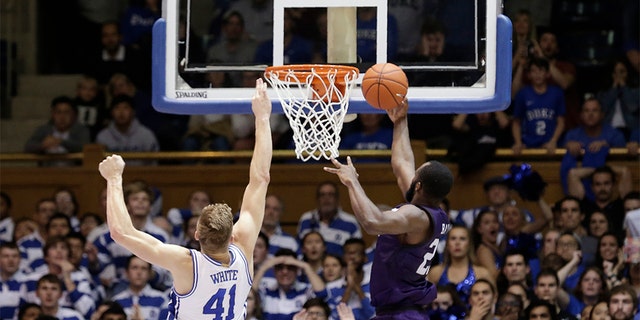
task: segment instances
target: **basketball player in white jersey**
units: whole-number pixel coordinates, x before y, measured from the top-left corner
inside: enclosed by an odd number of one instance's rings
[[[213,204],[204,208],[198,222],[195,238],[201,245],[201,251],[191,250],[180,246],[162,243],[154,237],[135,228],[130,217],[123,197],[122,176],[125,164],[121,156],[113,155],[108,157],[99,164],[99,171],[107,182],[107,220],[111,236],[116,242],[129,250],[135,255],[152,264],[168,269],[172,274],[174,281],[171,297],[169,319],[187,319],[191,320],[204,319],[244,319],[246,299],[252,284],[253,270],[253,250],[263,220],[266,194],[270,178],[269,172],[272,155],[272,144],[269,120],[271,109],[271,102],[266,93],[266,84],[259,78],[256,82],[256,92],[252,101],[252,110],[255,116],[255,144],[253,156],[250,166],[250,178],[243,197],[238,221],[233,225],[233,211],[225,204]]]

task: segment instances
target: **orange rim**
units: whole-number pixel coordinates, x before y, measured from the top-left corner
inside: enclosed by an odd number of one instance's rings
[[[336,69],[336,75],[342,79],[346,74],[354,72],[357,76],[359,73],[359,69],[351,66],[322,64],[297,64],[295,65],[289,65],[273,66],[265,68],[265,74],[270,73],[275,73],[278,79],[282,81],[287,81],[287,75],[291,70],[297,76],[301,76],[306,77],[314,72],[324,78],[326,78],[327,74]]]

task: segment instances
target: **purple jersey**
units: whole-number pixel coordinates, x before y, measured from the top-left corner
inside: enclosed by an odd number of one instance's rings
[[[426,277],[431,265],[431,261],[436,254],[439,242],[447,233],[451,227],[448,216],[442,209],[423,206],[417,206],[429,215],[433,229],[433,236],[422,243],[414,245],[404,245],[397,235],[383,234],[378,236],[371,274],[370,290],[373,304],[378,310],[403,309],[410,307],[427,305],[435,300],[437,293],[435,285],[426,281]]]

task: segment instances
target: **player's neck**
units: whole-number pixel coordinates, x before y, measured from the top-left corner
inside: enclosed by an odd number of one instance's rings
[[[220,251],[213,251],[202,248],[202,253],[206,255],[212,259],[218,262],[219,262],[225,266],[229,266],[231,258],[229,253],[228,250]]]

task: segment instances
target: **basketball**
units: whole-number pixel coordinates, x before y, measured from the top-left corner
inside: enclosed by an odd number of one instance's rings
[[[403,101],[408,89],[408,80],[405,74],[400,67],[391,63],[380,63],[374,65],[367,70],[362,81],[362,92],[364,97],[369,104],[375,108],[387,110],[395,108]]]

